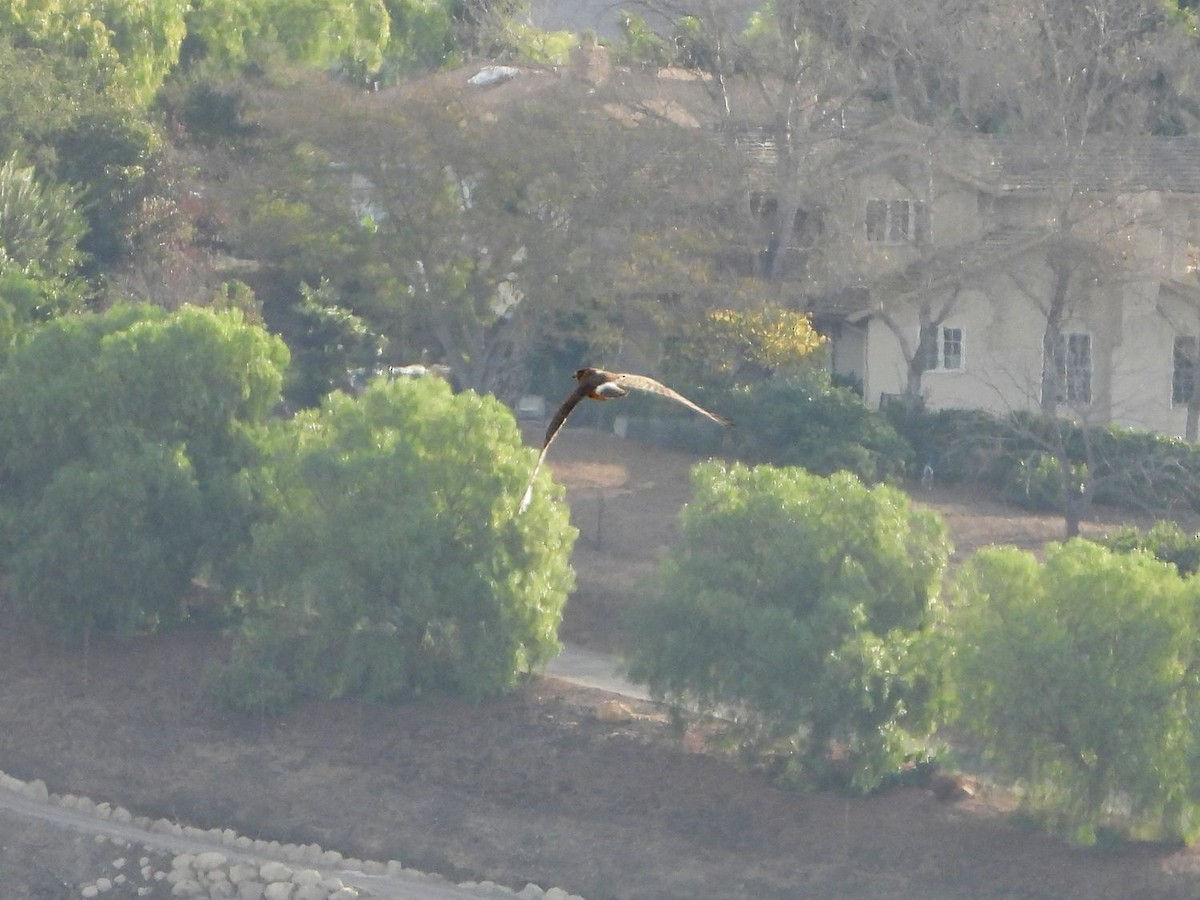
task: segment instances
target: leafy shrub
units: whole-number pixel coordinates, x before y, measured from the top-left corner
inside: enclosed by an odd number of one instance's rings
[[[1125,553],[1139,551],[1147,552],[1159,560],[1174,565],[1181,576],[1189,576],[1200,570],[1200,534],[1188,534],[1174,522],[1161,521],[1156,523],[1144,534],[1133,526],[1126,526],[1104,542],[1112,550]]]
[[[793,770],[812,779],[830,771],[829,749],[835,745],[846,761],[842,775],[857,789],[871,789],[895,772],[930,730],[940,685],[929,630],[950,548],[937,515],[913,509],[904,493],[884,485],[869,489],[847,472],[824,479],[800,469],[706,463],[693,470],[693,499],[685,509],[682,540],[664,565],[658,586],[631,611],[629,673],[659,696],[712,708],[742,710],[742,722],[758,748],[791,746]]]
[[[1063,508],[1064,491],[1063,468],[1058,459],[1045,453],[1035,452],[1029,458],[1018,461],[1010,471],[1007,479],[1001,489],[1001,497],[1014,505],[1033,510],[1061,512]],[[1075,494],[1082,494],[1086,487],[1087,468],[1084,464],[1072,465],[1068,489]]]
[[[1029,553],[1012,548],[988,548],[973,556],[956,582],[959,597],[952,616],[958,723],[981,740],[995,766],[1026,786],[1025,803],[1075,842],[1090,845],[1119,808],[1127,831],[1175,839],[1194,836],[1197,807],[1197,734],[1189,714],[1197,699],[1195,614],[1200,581],[1181,579],[1172,567],[1142,554],[1117,554],[1086,540],[1051,546],[1042,565]]]
[[[153,307],[121,306],[102,314],[63,318],[50,323],[15,350],[0,373],[0,473],[6,488],[0,500],[0,531],[14,604],[67,637],[78,637],[95,628],[125,632],[154,628],[179,617],[191,578],[203,568],[221,579],[248,540],[250,524],[260,510],[246,480],[260,459],[254,433],[278,398],[288,354],[282,343],[234,312],[217,313],[186,307],[172,314]]]
[[[859,398],[847,389],[833,387],[824,373],[811,373],[777,376],[758,383],[736,387],[725,396],[717,408],[739,424],[729,435],[729,450],[745,462],[802,467],[822,476],[845,470],[870,483],[901,480],[911,465],[912,452],[909,446],[883,417],[865,408]]]
[[[548,661],[558,650],[556,634],[562,608],[573,581],[568,561],[575,534],[547,476],[539,480],[530,509],[515,515],[531,462],[510,412],[497,401],[470,393],[454,395],[441,379],[375,381],[358,399],[333,393],[320,410],[307,411],[279,427],[269,465],[270,485],[276,499],[275,517],[255,528],[253,550],[260,592],[259,609],[247,619],[225,686],[241,685],[237,660],[257,656],[300,696],[358,695],[382,700],[449,690],[480,698],[510,688],[521,671]],[[253,692],[237,705],[254,707],[259,701]]]

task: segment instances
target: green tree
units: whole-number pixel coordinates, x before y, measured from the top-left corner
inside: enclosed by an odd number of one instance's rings
[[[32,166],[21,165],[15,153],[0,168],[0,331],[0,348],[7,348],[31,325],[80,306],[86,292],[79,276],[83,257],[79,244],[86,232],[86,223],[78,208],[74,192],[63,186],[45,183],[37,177]]]
[[[931,731],[941,688],[930,633],[949,548],[943,524],[934,514],[912,508],[905,494],[885,486],[869,489],[847,473],[821,479],[802,470],[707,463],[693,471],[693,499],[684,510],[682,539],[664,566],[659,587],[634,609],[631,621],[630,674],[660,696],[707,708],[734,709],[768,742],[788,741],[796,752],[792,764],[799,774],[813,775],[826,769],[833,749],[846,759],[850,784],[869,790],[895,771]]]
[[[359,398],[332,393],[320,410],[307,410],[279,428],[270,466],[277,504],[275,517],[255,530],[254,547],[262,609],[248,621],[232,665],[218,677],[224,695],[235,704],[253,709],[263,700],[255,685],[263,680],[278,687],[278,694],[362,695],[383,700],[445,690],[482,698],[512,686],[519,672],[548,661],[558,650],[556,634],[562,607],[574,582],[568,561],[575,534],[563,505],[548,491],[522,516],[515,515],[530,461],[510,412],[493,399],[468,392],[456,394],[439,378],[373,382]]]
[[[1091,844],[1114,810],[1126,829],[1153,837],[1193,838],[1196,820],[1197,734],[1189,713],[1196,701],[1197,612],[1200,581],[1180,578],[1173,566],[1141,553],[1117,553],[1079,539],[1048,548],[1045,563],[1016,548],[988,548],[973,556],[957,580],[957,601],[952,616],[959,723],[982,740],[993,764],[1025,786],[1025,803],[1078,843]]]
[[[155,307],[119,306],[102,315],[63,317],[45,326],[14,351],[0,373],[0,474],[4,488],[0,531],[16,604],[67,636],[85,634],[94,627],[128,630],[153,626],[179,613],[188,581],[202,570],[220,579],[236,561],[259,509],[247,474],[259,463],[255,430],[278,401],[287,349],[259,327],[246,325],[238,311],[212,312],[186,307],[171,315]]]

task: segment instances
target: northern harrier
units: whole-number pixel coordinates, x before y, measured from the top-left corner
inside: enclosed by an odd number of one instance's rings
[[[569,395],[554,414],[546,432],[541,450],[518,511],[523,512],[531,502],[533,482],[545,458],[548,449],[574,408],[585,398],[604,401],[626,397],[632,389],[657,394],[682,404],[721,425],[729,426],[733,424],[731,420],[706,410],[670,388],[651,378],[635,374],[610,372],[590,367],[577,370],[573,376],[579,383],[578,387]]]

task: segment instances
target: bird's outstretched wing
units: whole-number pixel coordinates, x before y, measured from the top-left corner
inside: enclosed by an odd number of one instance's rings
[[[644,376],[626,373],[616,374],[613,380],[618,386],[656,394],[680,403],[698,413],[721,425],[728,426],[734,425],[732,420],[709,411],[699,406],[682,395],[654,379]]]
[[[567,418],[578,403],[590,393],[591,385],[582,384],[568,396],[556,411],[550,422],[546,432],[541,450],[530,477],[519,508],[518,512],[524,512],[528,507],[532,499],[532,489],[534,481],[546,456],[549,447],[565,423]]]

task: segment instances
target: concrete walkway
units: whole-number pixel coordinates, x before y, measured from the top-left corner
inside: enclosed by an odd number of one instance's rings
[[[574,684],[640,700],[651,700],[651,696],[644,686],[632,684],[620,674],[620,661],[616,656],[564,644],[561,654],[545,667],[543,674],[547,677],[559,679]]]

